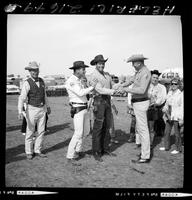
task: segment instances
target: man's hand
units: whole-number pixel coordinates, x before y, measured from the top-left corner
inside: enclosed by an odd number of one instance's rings
[[[98,82],[98,80],[96,79],[92,79],[94,80],[90,81],[90,85],[95,88],[95,87]]]
[[[18,119],[21,120],[23,120],[23,116],[24,117],[22,113],[19,113],[18,115]]]
[[[48,115],[51,114],[51,108],[49,107],[47,107],[47,113]]]

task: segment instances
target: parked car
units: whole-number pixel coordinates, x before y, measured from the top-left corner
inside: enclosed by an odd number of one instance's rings
[[[12,84],[8,85],[7,84],[6,93],[7,94],[20,94],[20,88],[18,86],[14,85],[10,85]]]

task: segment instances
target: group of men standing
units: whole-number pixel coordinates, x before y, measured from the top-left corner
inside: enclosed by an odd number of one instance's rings
[[[86,69],[88,66],[82,61],[75,61],[69,69],[73,70],[73,74],[71,76],[66,82],[66,88],[68,92],[70,105],[71,105],[71,115],[73,119],[74,127],[74,133],[68,147],[67,156],[68,162],[79,166],[78,159],[84,155],[82,150],[83,138],[86,131],[86,123],[88,123],[87,113],[89,108],[88,94],[92,94],[93,103],[94,123],[92,133],[92,150],[95,160],[101,162],[103,161],[102,156],[105,154],[111,156],[117,156],[113,153],[109,149],[110,137],[109,131],[111,122],[111,95],[118,93],[122,93],[126,92],[132,94],[132,98],[131,100],[136,119],[136,126],[139,136],[141,144],[141,153],[139,159],[132,161],[136,163],[146,163],[150,161],[150,137],[148,125],[147,113],[150,103],[148,95],[148,91],[151,79],[151,73],[144,63],[145,57],[141,54],[130,56],[127,61],[129,63],[131,62],[136,72],[134,76],[127,82],[121,85],[117,89],[112,89],[112,80],[109,74],[103,70],[108,59],[104,59],[103,55],[98,55],[89,63],[95,67],[86,86],[82,83],[81,79],[85,77]],[[32,62],[24,69],[29,70],[31,77],[25,81],[19,99],[18,107],[19,113],[19,118],[22,118],[22,111],[23,103],[27,101],[26,115],[27,121],[27,130],[25,138],[25,151],[28,159],[32,159],[35,154],[42,157],[47,156],[41,152],[43,138],[45,131],[45,120],[46,112],[50,113],[51,111],[47,99],[45,89],[45,85],[42,79],[38,77],[39,71],[39,66],[36,62]],[[34,150],[32,143],[35,124],[37,124],[37,130],[38,134],[35,141]]]

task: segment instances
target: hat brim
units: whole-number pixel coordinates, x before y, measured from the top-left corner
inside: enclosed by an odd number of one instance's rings
[[[108,58],[105,60],[93,60],[89,63],[92,65],[94,65],[99,62],[104,62],[105,63],[108,59]]]
[[[127,63],[131,62],[142,61],[147,59],[149,58],[144,58],[146,57],[142,58],[134,58],[128,59]]]
[[[155,73],[151,72],[151,75],[155,74],[159,76],[163,73]]]
[[[38,67],[34,68],[29,67],[25,67],[25,70],[33,70],[40,69]]]
[[[90,66],[84,65],[82,66],[73,66],[68,69],[75,69],[84,68],[88,68]]]

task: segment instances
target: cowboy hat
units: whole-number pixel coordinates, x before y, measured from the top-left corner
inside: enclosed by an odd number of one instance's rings
[[[85,66],[84,61],[76,61],[72,64],[74,65],[68,69],[76,69],[90,67],[86,65]]]
[[[151,75],[155,74],[159,76],[162,74],[157,70],[153,70],[152,72],[151,70]]]
[[[39,69],[39,63],[38,65],[36,61],[29,62],[29,64],[26,68],[25,66],[25,70],[28,70]]]
[[[95,58],[89,63],[92,65],[94,65],[99,62],[105,62],[109,59],[107,58],[108,59],[104,59],[103,55],[99,55],[95,56]]]
[[[134,54],[136,55],[132,55],[132,56],[128,58],[127,62],[132,62],[144,60],[149,58],[145,58],[142,54]]]

